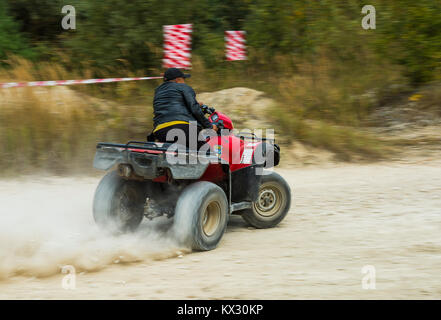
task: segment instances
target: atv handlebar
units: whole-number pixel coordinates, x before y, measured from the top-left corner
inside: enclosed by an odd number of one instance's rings
[[[224,127],[223,122],[222,120],[217,120],[217,118],[212,118],[212,124],[217,126],[218,128],[218,133],[220,136],[221,131]],[[215,108],[207,106],[208,105],[203,104],[202,106],[201,104],[201,110],[206,114],[211,115],[215,113]]]
[[[210,107],[204,104],[205,105],[201,105],[201,108],[204,113],[207,114],[211,115],[212,114],[216,111],[215,110],[213,107]]]

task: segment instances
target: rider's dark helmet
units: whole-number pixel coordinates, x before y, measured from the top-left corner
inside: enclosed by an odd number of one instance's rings
[[[176,68],[170,68],[166,70],[164,74],[164,81],[168,81],[173,80],[177,78],[188,78],[192,76],[189,74],[184,74],[180,69]]]

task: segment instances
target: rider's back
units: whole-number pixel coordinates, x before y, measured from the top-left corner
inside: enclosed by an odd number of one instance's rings
[[[155,128],[160,124],[172,121],[196,121],[196,120],[186,103],[184,98],[184,94],[190,95],[195,97],[195,92],[191,87],[184,83],[169,82],[165,82],[156,88],[153,104],[154,110],[154,117],[153,119]]]

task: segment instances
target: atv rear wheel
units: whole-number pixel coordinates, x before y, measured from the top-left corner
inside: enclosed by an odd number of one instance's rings
[[[241,211],[241,214],[244,220],[252,226],[256,228],[270,228],[275,226],[281,222],[285,217],[289,210],[291,201],[291,194],[289,186],[281,176],[275,172],[270,173],[262,176],[261,183],[258,194],[257,200],[253,203],[252,208]]]
[[[173,232],[179,243],[191,247],[192,249],[205,251],[214,249],[220,241],[226,229],[228,220],[228,204],[226,196],[223,190],[218,186],[212,183],[203,181],[191,184],[184,189],[177,202],[175,209],[173,228]]]
[[[139,225],[143,218],[145,198],[145,188],[141,182],[126,180],[119,176],[115,170],[105,175],[99,184],[94,195],[93,210],[93,215],[96,223],[100,227],[111,231],[122,232],[134,231]]]

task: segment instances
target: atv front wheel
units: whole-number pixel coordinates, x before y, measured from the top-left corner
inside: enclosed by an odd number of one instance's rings
[[[105,175],[99,184],[94,195],[93,210],[94,219],[98,226],[111,231],[122,232],[134,231],[139,225],[143,218],[145,199],[144,187],[141,182],[125,180],[118,175],[116,171],[112,171]]]
[[[252,226],[256,228],[270,228],[275,226],[283,220],[289,211],[291,200],[291,195],[290,188],[286,181],[281,176],[275,172],[270,173],[262,176],[257,199],[253,204],[252,208],[241,211],[241,214],[244,220]]]
[[[192,249],[205,251],[214,249],[220,241],[226,229],[228,220],[228,202],[224,191],[218,186],[209,182],[202,181],[191,184],[184,189],[177,202],[175,209],[173,228],[173,232],[179,243],[191,247]]]

